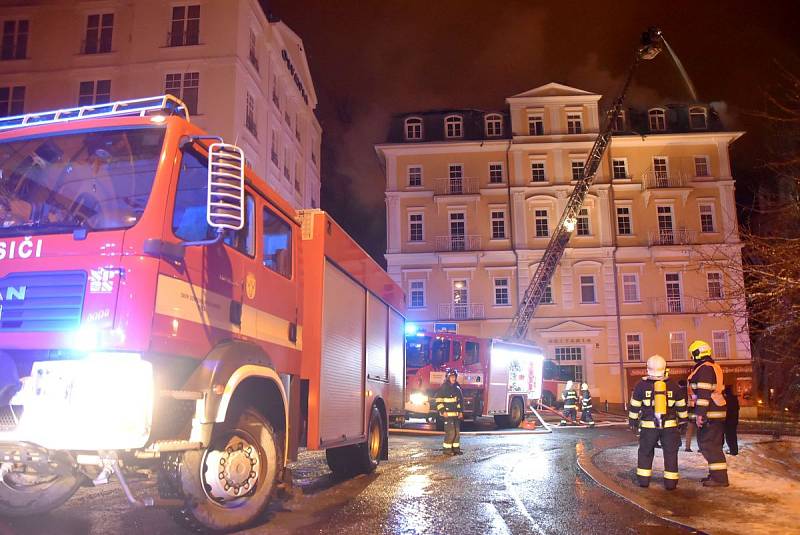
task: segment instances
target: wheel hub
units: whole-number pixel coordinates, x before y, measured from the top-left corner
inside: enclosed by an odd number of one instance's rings
[[[257,448],[241,437],[233,437],[223,449],[209,451],[206,460],[205,482],[208,487],[213,498],[224,502],[244,496],[253,490],[258,480],[259,462],[259,454]]]

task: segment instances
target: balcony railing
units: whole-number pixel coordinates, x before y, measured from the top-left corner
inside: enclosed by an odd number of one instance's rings
[[[434,195],[460,195],[475,194],[479,193],[479,188],[478,179],[474,178],[446,178],[442,179],[436,179],[434,182]]]
[[[692,296],[685,296],[676,296],[653,298],[651,300],[653,313],[661,315],[666,314],[697,313],[702,311],[702,300]]]
[[[440,303],[438,306],[438,320],[458,320],[485,319],[484,305],[481,303],[456,304],[450,303]]]
[[[655,171],[651,169],[646,171],[642,175],[642,181],[644,189],[679,188],[687,187],[688,181],[686,176],[683,172],[671,171]]]
[[[653,246],[658,245],[688,245],[696,242],[696,231],[683,228],[679,228],[677,229],[667,229],[653,230],[649,231],[649,245]]]
[[[481,237],[477,235],[451,235],[447,236],[436,236],[435,241],[435,250],[438,252],[453,251],[473,251],[481,249]]]

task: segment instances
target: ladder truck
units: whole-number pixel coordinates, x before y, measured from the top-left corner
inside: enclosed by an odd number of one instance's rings
[[[568,199],[566,207],[543,254],[542,259],[535,272],[506,333],[505,338],[511,341],[520,341],[525,339],[530,323],[564,253],[571,235],[577,225],[577,217],[594,179],[602,159],[611,141],[613,127],[619,117],[625,97],[636,69],[643,60],[652,60],[661,50],[664,42],[661,30],[657,28],[651,28],[643,34],[632,65],[629,69],[621,91],[611,107],[604,127],[592,146],[584,166],[582,176],[577,182]]]

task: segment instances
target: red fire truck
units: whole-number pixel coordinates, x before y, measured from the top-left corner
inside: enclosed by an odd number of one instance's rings
[[[445,380],[447,368],[458,370],[460,383],[464,394],[464,420],[473,420],[481,416],[493,416],[498,427],[518,427],[533,401],[541,398],[543,354],[534,346],[444,332],[430,333],[416,330],[409,324],[406,334],[406,382],[408,397],[406,404],[406,416],[436,420],[435,393]]]
[[[102,483],[115,474],[132,504],[171,506],[176,518],[200,529],[229,530],[251,523],[264,510],[300,446],[326,450],[329,466],[338,475],[370,471],[387,455],[387,422],[404,411],[404,293],[333,220],[320,210],[296,211],[246,166],[243,152],[193,126],[181,101],[165,96],[0,119],[0,515],[33,515],[58,507],[83,484]],[[124,475],[140,468],[158,471],[160,498],[139,499],[130,493]]]

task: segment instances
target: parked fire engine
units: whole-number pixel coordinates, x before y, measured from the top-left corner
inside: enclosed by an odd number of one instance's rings
[[[531,401],[542,398],[542,375],[543,355],[538,347],[525,344],[516,344],[494,339],[481,338],[446,332],[428,333],[421,331],[416,332],[412,329],[407,330],[406,345],[406,382],[408,397],[406,404],[406,416],[436,420],[436,407],[432,400],[444,381],[447,369],[456,369],[459,373],[458,379],[464,394],[464,420],[473,420],[481,416],[493,416],[498,427],[517,427],[531,407]]]
[[[404,297],[402,291],[324,211],[296,211],[248,168],[241,150],[194,127],[180,100],[166,96],[0,119],[0,515],[34,515],[62,505],[82,484],[103,483],[115,474],[131,502],[140,505],[171,505],[176,517],[198,529],[229,530],[249,524],[264,510],[300,446],[326,450],[328,464],[337,475],[371,471],[387,454],[387,421],[404,410]],[[125,473],[144,468],[158,470],[161,498],[136,499],[127,487]]]

